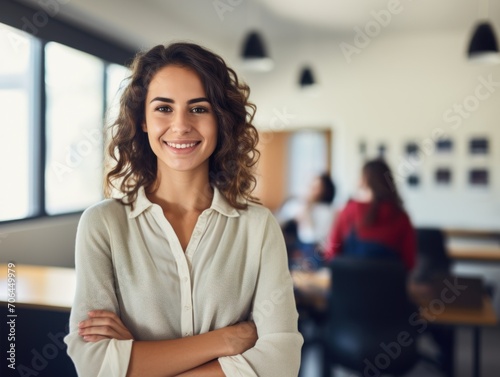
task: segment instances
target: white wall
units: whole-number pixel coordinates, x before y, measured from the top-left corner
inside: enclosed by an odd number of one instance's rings
[[[146,49],[156,44],[165,43],[175,40],[190,40],[204,44],[215,51],[220,51],[224,43],[217,39],[204,37],[195,27],[180,23],[164,10],[151,4],[146,5],[133,0],[113,1],[83,0],[59,1],[60,5],[56,13],[60,12],[66,19],[106,35],[111,36],[125,44],[140,49]],[[0,225],[0,263],[14,261],[18,263],[67,267],[74,267],[74,243],[79,216],[72,215],[52,218],[22,221]],[[210,2],[208,5],[211,17],[218,17]],[[25,0],[25,2],[38,5],[39,1],[35,0]],[[33,17],[31,13],[26,17]]]
[[[12,223],[0,226],[0,263],[6,263],[13,260],[17,264],[27,264],[44,265],[64,267],[74,267],[74,248],[76,231],[79,215],[64,216]]]
[[[419,167],[423,177],[423,187],[418,190],[403,190],[403,197],[416,225],[430,224],[471,228],[498,229],[500,222],[500,171],[492,165],[500,161],[500,87],[488,99],[480,102],[478,109],[455,130],[442,118],[445,111],[474,93],[480,76],[486,78],[491,74],[495,82],[500,80],[500,66],[472,66],[465,59],[465,49],[469,36],[468,32],[401,35],[382,33],[357,55],[352,55],[352,62],[348,64],[339,47],[341,41],[353,44],[353,35],[328,39],[313,37],[309,40],[292,37],[288,40],[268,40],[269,49],[275,60],[275,69],[268,73],[251,73],[242,71],[238,64],[240,47],[187,32],[188,27],[176,28],[174,22],[165,22],[164,33],[147,25],[158,24],[160,16],[141,8],[141,20],[156,20],[144,26],[152,45],[185,35],[212,48],[226,58],[250,85],[252,90],[251,98],[258,106],[256,122],[259,127],[270,130],[298,127],[332,127],[334,136],[333,174],[340,191],[337,204],[345,200],[355,187],[361,162],[357,147],[360,140],[366,140],[373,154],[377,143],[386,142],[389,148],[388,160],[397,171],[400,165],[404,142],[411,140],[421,142],[432,136],[435,129],[442,129],[454,139],[457,151],[449,162],[456,179],[452,188],[436,190],[431,180],[433,170],[440,160],[433,154],[427,156]],[[12,259],[25,263],[69,266],[73,264],[73,245],[78,217],[70,216],[50,220],[22,222],[0,227],[0,263]],[[491,167],[492,186],[487,190],[470,190],[465,183],[465,170],[470,166],[484,164]],[[310,63],[322,87],[318,96],[309,96],[299,91],[297,83],[300,68],[305,63]],[[466,142],[471,135],[485,135],[490,137],[492,154],[484,161],[469,158],[466,154]],[[91,0],[81,13],[97,13],[102,3]],[[103,9],[102,19],[114,14],[112,10]],[[113,28],[119,23],[118,16],[112,16]]]
[[[424,154],[421,163],[413,163],[422,176],[422,188],[409,190],[405,184],[399,186],[415,224],[490,229],[498,229],[500,225],[500,171],[497,166],[500,161],[500,66],[479,66],[470,64],[464,57],[469,33],[446,33],[421,35],[382,35],[375,39],[348,63],[339,48],[339,43],[343,41],[353,44],[352,36],[341,39],[315,41],[306,47],[297,45],[296,41],[281,44],[275,52],[276,68],[272,73],[247,75],[252,91],[252,97],[258,106],[260,127],[269,128],[276,110],[286,110],[295,117],[290,120],[289,127],[315,126],[328,124],[333,128],[335,137],[333,172],[341,193],[339,201],[345,200],[355,187],[362,160],[358,151],[358,141],[366,139],[371,156],[375,156],[376,145],[381,142],[388,144],[388,160],[399,177],[404,178],[413,165],[404,162],[403,148],[405,143],[413,140],[419,143],[442,134],[449,135],[454,141],[456,149],[451,158],[438,157],[432,150]],[[480,101],[476,111],[471,112],[468,119],[445,121],[443,115],[456,103],[462,103],[467,96],[474,95],[480,76],[487,80],[489,76],[498,83],[492,94],[483,89],[480,95],[490,94],[488,99]],[[321,84],[322,88],[319,97],[309,97],[299,91],[296,84],[299,70],[304,60],[297,52],[305,51]],[[491,187],[487,189],[472,189],[466,185],[466,170],[473,166],[484,166],[490,168]],[[491,153],[487,158],[473,158],[467,155],[467,142],[472,135],[489,136]],[[436,187],[433,181],[434,168],[441,165],[451,167],[455,180],[450,188]]]

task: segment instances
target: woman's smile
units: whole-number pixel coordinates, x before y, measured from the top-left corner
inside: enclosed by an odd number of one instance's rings
[[[172,152],[178,154],[188,154],[195,150],[201,142],[202,141],[163,141],[164,145]]]
[[[158,160],[158,168],[168,175],[171,171],[199,173],[204,175],[208,174],[209,159],[215,149],[217,141],[217,121],[209,100],[206,95],[202,81],[196,72],[188,68],[171,65],[159,70],[154,76],[149,86],[145,109],[145,121],[143,125],[143,131],[147,132],[150,145]]]

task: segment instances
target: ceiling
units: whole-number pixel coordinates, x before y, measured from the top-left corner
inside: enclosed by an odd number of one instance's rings
[[[486,1],[456,0],[311,0],[306,1],[296,0],[73,0],[61,6],[61,13],[72,20],[135,47],[143,47],[155,42],[166,33],[163,31],[169,28],[175,38],[213,39],[223,43],[238,41],[251,29],[256,28],[262,31],[269,39],[276,40],[283,39],[312,38],[322,35],[327,37],[337,34],[354,33],[353,28],[364,28],[383,14],[386,23],[383,27],[384,34],[414,32],[418,33],[455,31],[468,32],[479,17],[489,15],[498,33],[500,29],[500,0],[491,0],[487,11]],[[39,3],[35,0],[23,0],[30,2]]]
[[[461,0],[421,0],[417,1],[407,0],[367,0],[363,1],[343,0],[317,0],[299,1],[277,0],[268,1],[264,0],[257,0],[270,10],[284,18],[326,30],[334,30],[351,29],[356,26],[363,26],[375,17],[374,14],[387,14],[392,11],[388,27],[396,31],[449,30],[467,28],[478,15],[497,14],[497,21],[500,21],[500,1],[491,1],[490,12],[486,8],[485,1]]]
[[[363,27],[375,18],[374,14],[389,14],[389,8],[394,9],[386,28],[388,32],[411,32],[468,30],[479,17],[489,17],[500,30],[500,0],[492,0],[488,8],[485,1],[457,0],[348,0],[224,0],[217,1],[197,0],[170,1],[160,0],[146,0],[170,14],[174,14],[176,18],[203,30],[217,32],[223,37],[230,37],[229,30],[258,27],[275,36],[282,36],[299,32],[319,32],[328,33],[351,32],[355,26]]]

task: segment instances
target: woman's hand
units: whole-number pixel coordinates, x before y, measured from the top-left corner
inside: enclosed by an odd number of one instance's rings
[[[113,312],[102,310],[95,310],[88,313],[89,319],[79,322],[79,335],[82,336],[85,341],[92,342],[96,342],[103,339],[113,339],[124,340],[133,339],[133,337],[129,330],[127,329],[119,317]]]
[[[224,333],[223,336],[224,341],[227,348],[227,355],[230,356],[240,354],[253,347],[258,339],[257,330],[254,321],[249,321],[247,322],[241,322],[237,324],[223,328]]]

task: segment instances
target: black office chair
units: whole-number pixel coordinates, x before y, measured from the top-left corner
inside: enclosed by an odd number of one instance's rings
[[[420,283],[431,282],[441,276],[449,275],[451,267],[451,261],[446,252],[446,240],[442,230],[435,228],[416,228],[417,248],[417,262],[413,274],[413,280]]]
[[[72,361],[67,354],[67,347],[63,340],[64,336],[68,333],[69,312],[27,307],[16,305],[15,329],[15,339],[11,341],[15,346],[15,365],[17,370],[10,369],[7,365],[11,362],[2,354],[0,361],[0,375],[5,377],[12,376],[63,377],[78,377]],[[1,303],[0,310],[3,316],[0,326],[3,352],[8,351],[7,344],[11,343],[8,339],[11,329],[7,322],[7,304]]]
[[[410,316],[418,311],[409,301],[406,289],[406,272],[402,264],[396,261],[339,257],[332,261],[331,266],[332,280],[331,295],[329,299],[329,322],[324,333],[324,358],[323,373],[324,377],[330,376],[332,365],[340,365],[360,374],[369,376],[381,374],[402,375],[412,369],[418,359],[416,344],[416,329],[411,326]]]
[[[452,261],[447,254],[446,247],[446,238],[441,229],[435,228],[425,227],[416,229],[417,247],[417,261],[416,266],[412,275],[412,279],[417,283],[434,284],[447,277],[451,274]],[[438,347],[440,353],[435,357],[422,354],[422,358],[442,370],[445,376],[450,377],[454,376],[454,354],[455,334],[454,327],[430,323],[425,331],[431,335]]]

